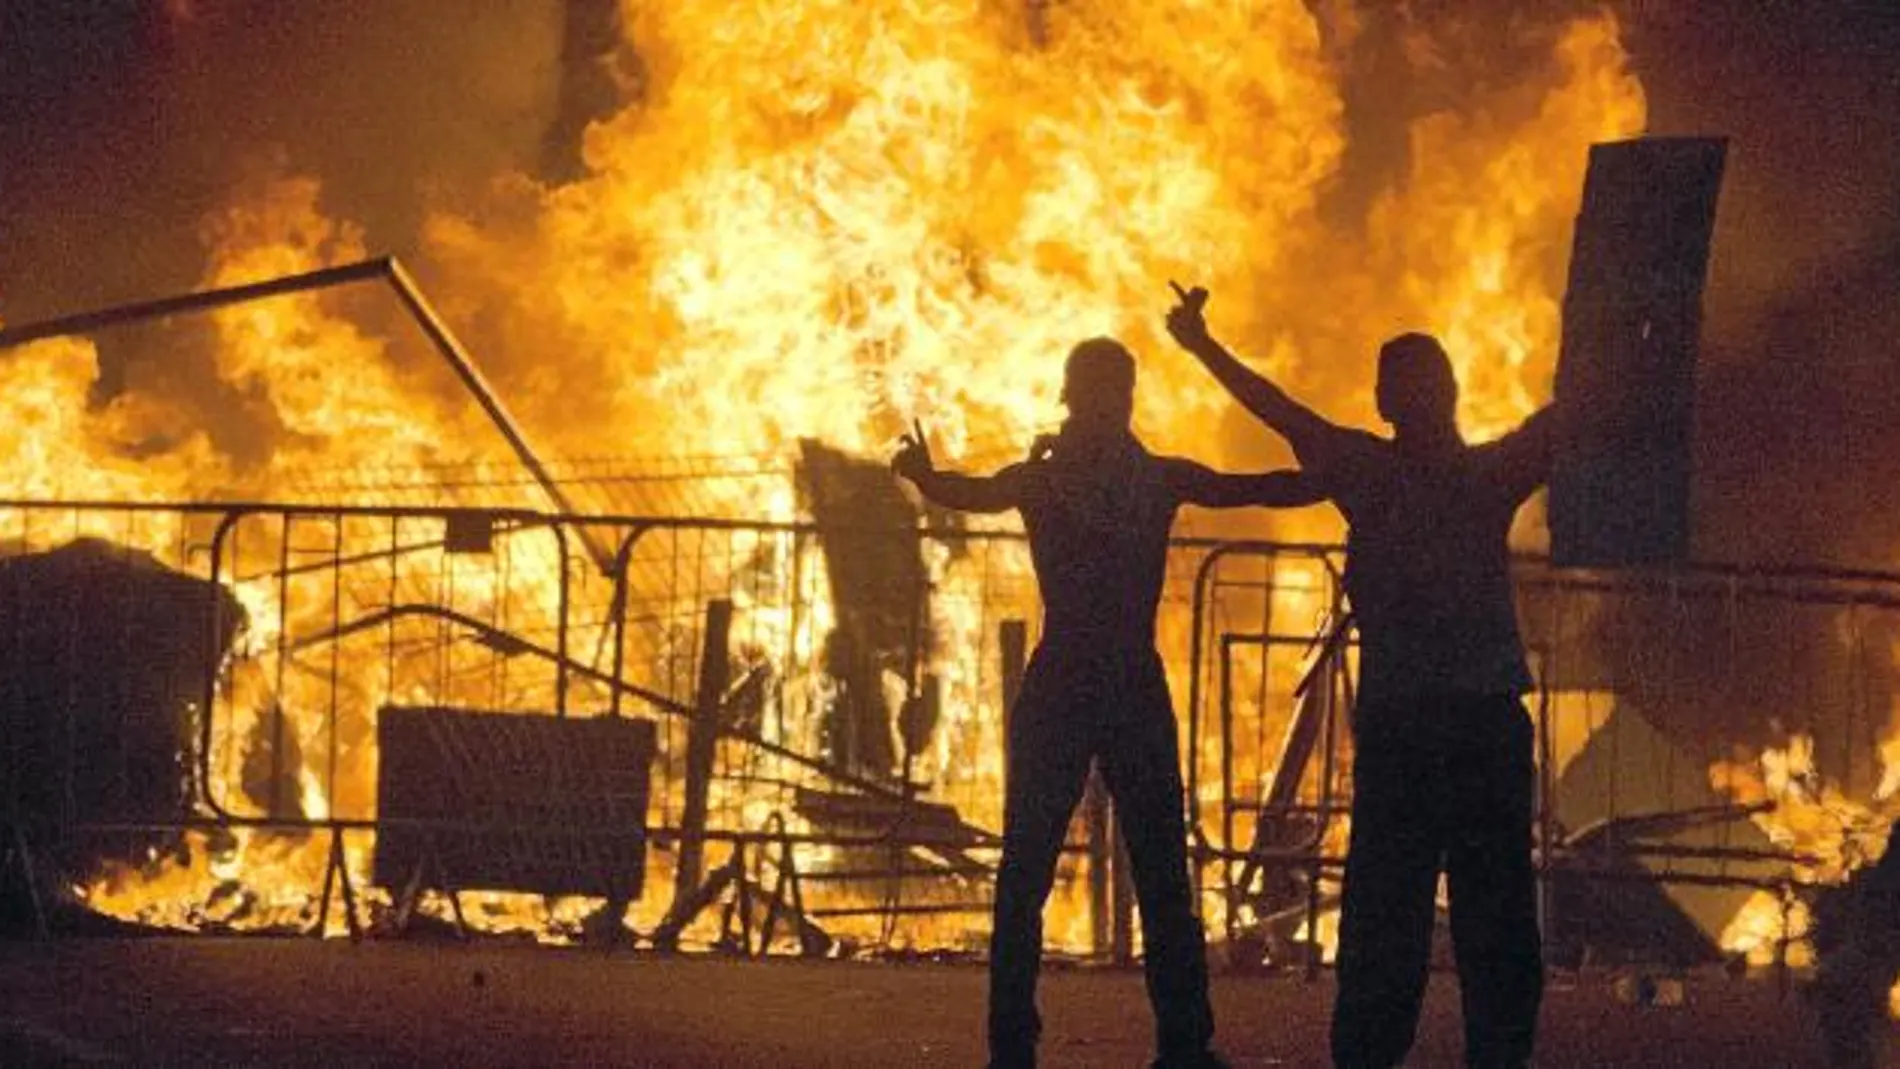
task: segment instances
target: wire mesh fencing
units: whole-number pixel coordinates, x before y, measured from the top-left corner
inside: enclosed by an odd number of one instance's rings
[[[1037,603],[1027,547],[1018,530],[566,515],[510,510],[239,504],[162,506],[11,502],[0,507],[6,821],[42,892],[127,921],[205,930],[369,931],[410,908],[473,928],[810,954],[981,949],[1001,829],[1007,709],[1036,640]],[[1538,728],[1538,855],[1553,959],[1570,962],[1784,955],[1800,936],[1801,887],[1836,879],[1883,848],[1900,772],[1891,769],[1897,581],[1888,575],[1691,569],[1645,574],[1561,571],[1529,559],[1516,568],[1520,615],[1539,685],[1526,704]],[[1351,704],[1356,654],[1335,547],[1181,539],[1172,548],[1157,630],[1182,733],[1194,878],[1208,929],[1236,961],[1319,966],[1330,951],[1352,788]],[[448,871],[397,881],[375,864],[377,836],[397,818],[383,811],[380,752],[386,710],[419,708],[571,721],[644,721],[638,885],[605,877],[599,895],[474,885]],[[1075,816],[1049,913],[1048,946],[1083,956],[1135,957],[1141,941],[1108,798],[1092,786]],[[585,760],[521,740],[513,774],[570,802],[453,805],[413,826],[439,835],[549,832],[625,837],[626,808],[582,803]],[[462,800],[501,758],[456,756],[454,732],[432,743]]]

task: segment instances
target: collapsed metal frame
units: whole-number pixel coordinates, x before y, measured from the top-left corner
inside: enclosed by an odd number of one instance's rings
[[[175,315],[200,313],[249,302],[367,282],[384,283],[433,348],[486,415],[558,513],[572,514],[578,510],[528,441],[528,437],[480,369],[473,356],[438,313],[403,264],[393,256],[384,256],[262,281],[137,302],[0,329],[0,350],[43,340],[81,334]],[[583,528],[578,534],[596,565],[605,569],[610,561],[604,548]]]

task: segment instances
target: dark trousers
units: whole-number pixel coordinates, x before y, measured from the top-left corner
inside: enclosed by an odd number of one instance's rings
[[[1451,928],[1462,998],[1468,1066],[1523,1066],[1532,1050],[1543,979],[1531,854],[1532,726],[1516,696],[1434,696],[1356,710],[1351,840],[1346,868],[1332,1046],[1339,1067],[1388,1067],[1400,1064],[1412,1044],[1428,973],[1438,874],[1443,867],[1448,883]]]
[[[1157,1023],[1157,1046],[1163,1059],[1190,1058],[1206,1049],[1213,1031],[1201,926],[1193,911],[1185,848],[1182,783],[1173,711],[1161,662],[1153,651],[1067,650],[1045,643],[1032,658],[1010,722],[1003,858],[998,878],[990,955],[989,1039],[993,1058],[998,1065],[1032,1064],[1040,1023],[1034,1000],[1042,946],[1042,915],[1070,820],[1092,760],[1098,763],[1117,810],[1132,866],[1144,940],[1146,985]]]

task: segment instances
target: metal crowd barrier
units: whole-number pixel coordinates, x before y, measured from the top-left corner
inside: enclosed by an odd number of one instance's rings
[[[1017,530],[870,531],[823,524],[426,508],[0,501],[0,536],[16,561],[90,535],[130,562],[142,554],[232,593],[211,603],[203,648],[218,648],[234,604],[246,614],[238,648],[194,665],[174,804],[86,814],[72,804],[82,780],[120,774],[89,766],[71,701],[52,720],[70,736],[9,767],[10,827],[34,840],[233,831],[324,841],[326,858],[299,918],[315,931],[333,930],[332,885],[348,895],[366,867],[355,857],[377,829],[372,738],[381,706],[430,704],[555,717],[644,716],[657,724],[648,838],[672,870],[634,908],[636,926],[665,939],[714,930],[750,951],[831,946],[976,948],[982,942],[1000,828],[1003,720],[1035,629],[1036,605],[1025,545]],[[1745,783],[1762,750],[1807,734],[1820,775],[1848,798],[1871,799],[1887,774],[1878,757],[1890,707],[1900,576],[1866,573],[1695,568],[1635,575],[1564,571],[1527,558],[1516,566],[1520,609],[1538,680],[1538,866],[1547,891],[1547,926],[1562,922],[1566,888],[1635,882],[1718,896],[1787,888],[1826,867],[1809,844],[1768,841],[1750,822],[1791,790],[1823,792],[1818,775],[1775,787]],[[1181,538],[1173,546],[1158,633],[1184,732],[1191,854],[1209,927],[1240,954],[1315,967],[1343,856],[1351,789],[1350,712],[1355,651],[1340,587],[1338,547]],[[1072,829],[1051,943],[1084,955],[1133,956],[1132,899],[1115,859],[1112,812],[1093,788]],[[848,591],[828,589],[834,572],[882,575],[866,547],[890,543],[924,561]],[[151,645],[126,608],[101,665]],[[52,784],[50,811],[22,814],[18,801],[26,777]],[[827,560],[827,539],[856,547],[849,561]],[[363,923],[367,907],[345,899],[347,927]]]

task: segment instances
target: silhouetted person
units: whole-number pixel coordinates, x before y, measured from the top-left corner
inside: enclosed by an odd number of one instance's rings
[[[1034,1000],[1042,943],[1042,914],[1070,819],[1092,761],[1097,761],[1124,828],[1143,927],[1147,987],[1157,1021],[1158,1066],[1219,1066],[1209,1047],[1212,1032],[1202,931],[1192,906],[1185,850],[1182,785],[1174,713],[1153,630],[1173,517],[1184,502],[1213,507],[1306,504],[1317,500],[1294,473],[1225,475],[1188,460],[1154,456],[1131,433],[1135,361],[1119,342],[1102,338],[1082,342],[1068,355],[1062,398],[1070,413],[1059,434],[1039,440],[1030,459],[983,478],[936,471],[921,431],[906,439],[893,467],[937,505],[976,513],[1019,509],[1026,529],[1044,610],[1043,636],[1029,664],[1009,725],[1003,857],[997,883],[990,961],[989,1040],[993,1067],[1033,1067],[1040,1024]]]
[[[1547,477],[1553,447],[1548,408],[1499,441],[1470,447],[1455,426],[1457,383],[1439,342],[1424,334],[1401,334],[1380,349],[1376,393],[1378,412],[1394,429],[1390,440],[1332,424],[1244,366],[1208,334],[1202,311],[1207,291],[1180,292],[1181,302],[1168,316],[1168,329],[1247,409],[1288,440],[1314,488],[1332,499],[1348,523],[1344,584],[1361,634],[1360,683],[1353,724],[1356,758],[1332,1037],[1334,1061],[1342,1066],[1386,1067],[1401,1063],[1412,1043],[1427,976],[1439,872],[1448,876],[1451,925],[1463,1001],[1467,1064],[1520,1067],[1530,1057],[1543,985],[1531,852],[1533,730],[1521,698],[1532,684],[1515,620],[1506,538],[1516,510]]]

